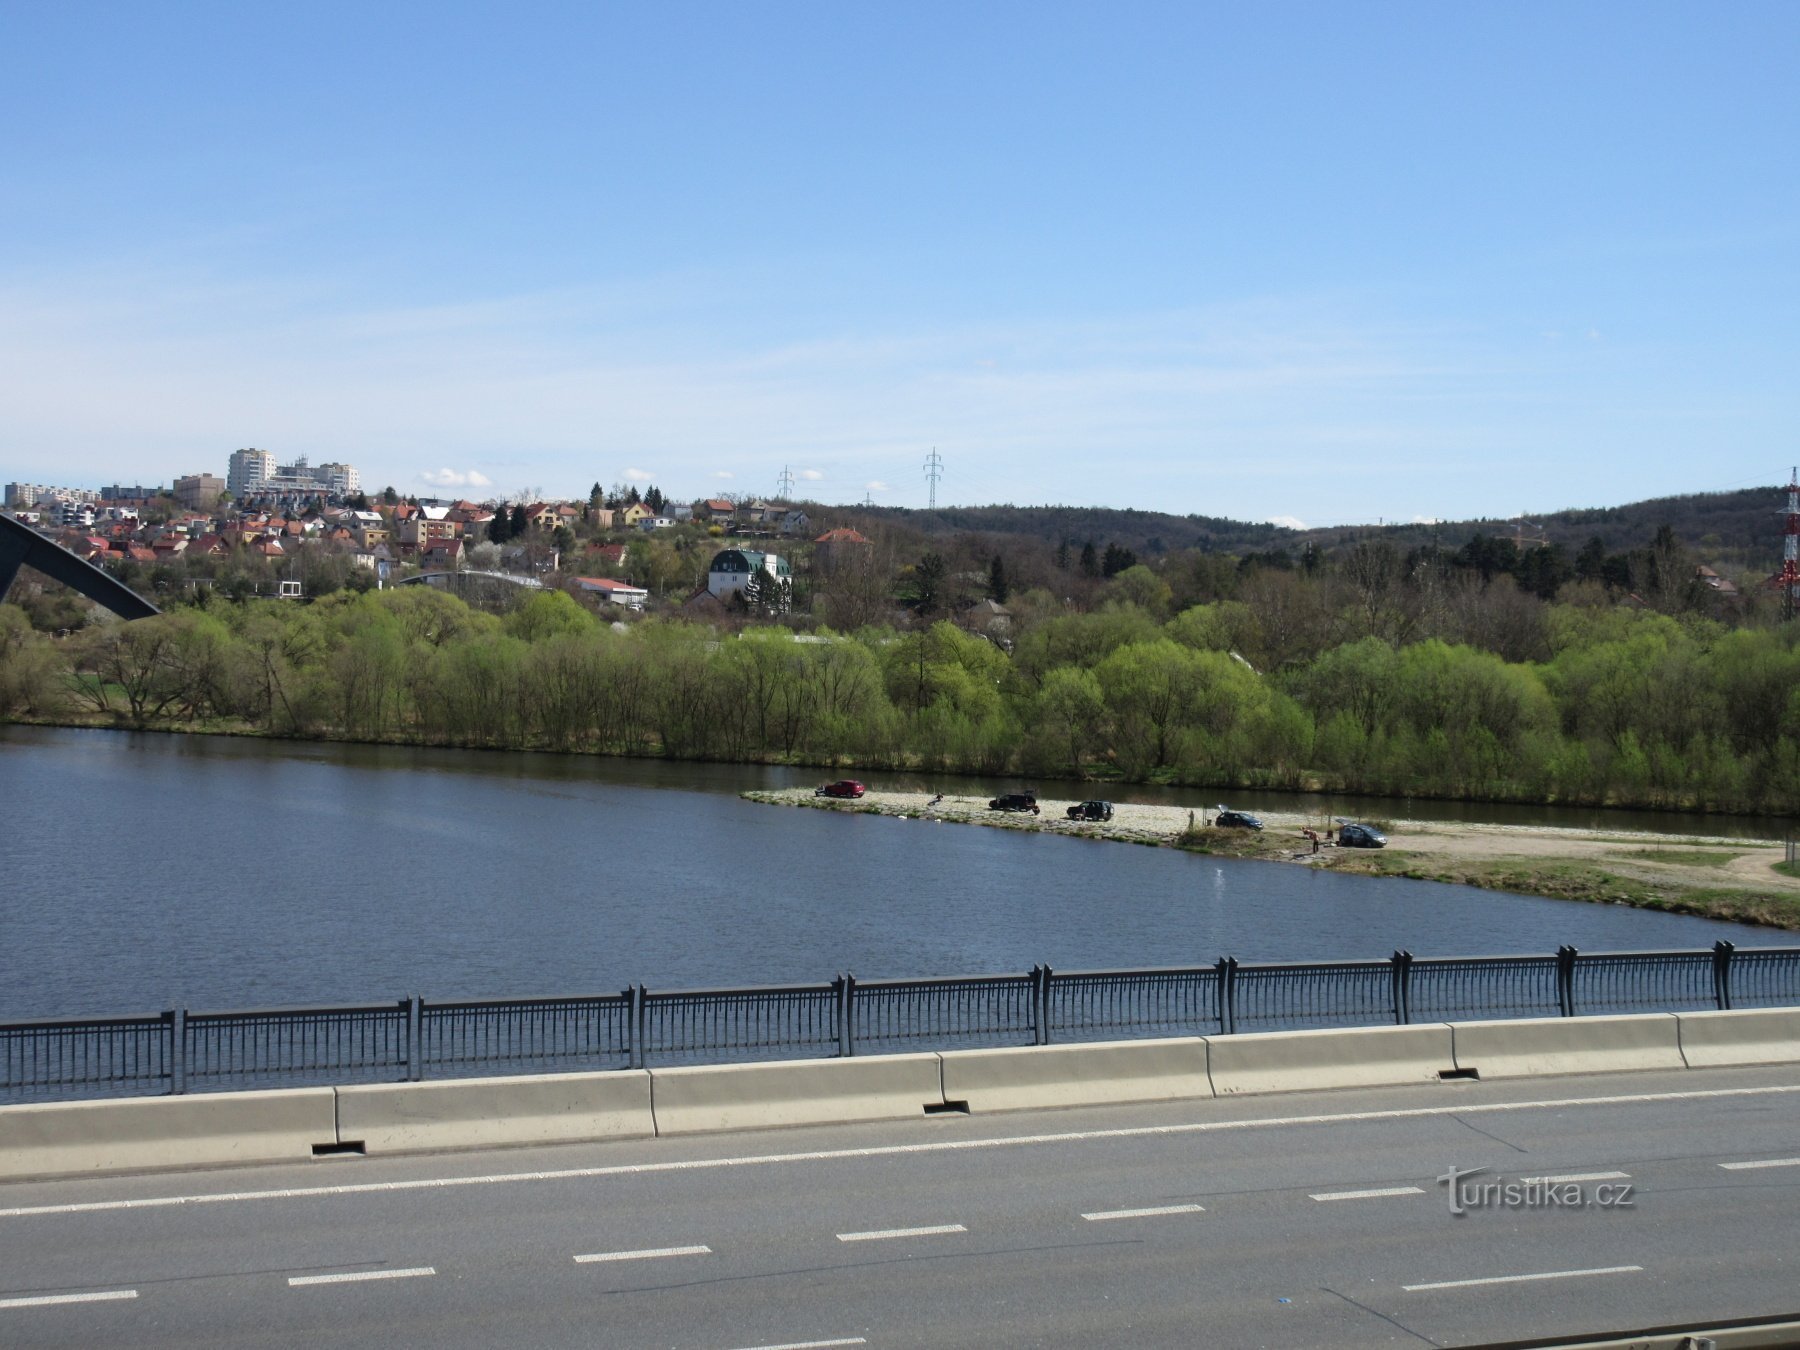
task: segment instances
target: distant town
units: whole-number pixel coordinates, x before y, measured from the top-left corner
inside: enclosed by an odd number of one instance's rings
[[[872,568],[872,541],[852,527],[816,529],[809,511],[796,503],[732,495],[673,502],[654,486],[595,486],[585,500],[460,500],[402,495],[391,487],[367,494],[356,466],[344,463],[279,462],[271,452],[252,448],[233,452],[225,478],[206,472],[178,476],[171,485],[115,484],[95,489],[14,482],[5,484],[5,506],[13,516],[149,595],[219,586],[240,599],[253,594],[291,598],[419,580],[465,593],[481,579],[539,588],[550,585],[623,611],[678,609],[705,615],[773,618],[792,612],[798,554],[810,577]],[[988,623],[1005,617],[988,597]]]

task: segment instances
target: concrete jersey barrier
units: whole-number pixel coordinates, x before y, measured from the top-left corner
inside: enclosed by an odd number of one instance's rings
[[[1088,1043],[1016,1048],[943,1052],[943,1097],[947,1103],[965,1102],[975,1112],[1212,1097],[1213,1089],[1208,1070],[1207,1042],[1199,1037],[1172,1039]]]
[[[1212,1083],[1218,1096],[1435,1082],[1454,1066],[1450,1027],[1445,1023],[1385,1027],[1255,1033],[1207,1038]]]
[[[1482,1079],[1521,1076],[1539,1076],[1684,1068],[1676,1013],[1527,1019],[1452,1024],[1457,1068],[1476,1071]]]
[[[1688,1067],[1697,1068],[1776,1063],[1800,1062],[1800,1007],[1727,1011],[1708,1011],[1677,1014],[1680,1051]]]
[[[661,1135],[809,1124],[823,1124],[922,1117],[926,1107],[944,1103],[937,1054],[907,1054],[823,1060],[653,1069],[649,1072],[657,1134]]]
[[[472,1148],[654,1137],[649,1075],[641,1069],[602,1072],[350,1086],[337,1089],[338,1136],[344,1143],[361,1143],[368,1153]]]
[[[333,1087],[11,1106],[0,1108],[0,1179],[310,1160],[315,1145],[333,1145],[337,1142],[334,1088]]]

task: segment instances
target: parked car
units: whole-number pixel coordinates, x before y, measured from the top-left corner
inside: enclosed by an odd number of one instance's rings
[[[1346,823],[1341,826],[1338,837],[1339,847],[1380,848],[1386,846],[1387,840],[1385,835],[1371,826],[1358,823]]]
[[[1263,823],[1259,818],[1245,812],[1221,808],[1214,820],[1214,826],[1221,828],[1236,828],[1260,831],[1264,828]]]
[[[1109,821],[1113,818],[1114,810],[1110,802],[1098,800],[1090,800],[1073,804],[1067,808],[1067,817],[1071,820],[1100,821]]]
[[[815,796],[853,799],[860,798],[866,793],[866,787],[862,782],[855,780],[841,780],[823,785],[815,790]]]
[[[1034,793],[1026,792],[1003,795],[991,800],[988,804],[990,810],[1009,812],[1029,812],[1036,815],[1041,812]]]

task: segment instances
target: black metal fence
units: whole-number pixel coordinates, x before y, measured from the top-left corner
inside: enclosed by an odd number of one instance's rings
[[[440,1002],[413,998],[373,1005],[27,1021],[0,1025],[0,1101],[14,1102],[313,1084],[342,1084],[794,1058],[1165,1036],[1484,1019],[1800,1005],[1800,947],[1739,949],[1723,941],[1706,951],[1580,953],[1566,946],[1553,955],[1417,958],[1402,950],[1386,960],[1274,964],[1223,959],[1205,967],[1059,972],[1041,965],[1024,974],[863,981],[845,974],[825,984],[666,992],[635,986],[620,993],[576,997]]]

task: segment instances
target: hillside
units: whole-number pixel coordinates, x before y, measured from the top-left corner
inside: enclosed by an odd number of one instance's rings
[[[861,506],[812,508],[815,519],[835,524],[885,525],[929,536],[972,534],[1025,536],[1054,546],[1064,540],[1118,543],[1145,558],[1180,548],[1236,554],[1278,549],[1297,552],[1309,543],[1327,551],[1364,539],[1385,538],[1406,549],[1435,543],[1454,550],[1476,535],[1540,537],[1573,553],[1597,535],[1611,554],[1647,547],[1660,526],[1667,523],[1697,556],[1752,569],[1774,569],[1781,557],[1783,488],[1773,485],[1730,492],[1677,495],[1611,507],[1570,509],[1536,517],[1523,526],[1509,518],[1375,526],[1333,526],[1299,531],[1264,523],[1150,511],[1064,506],[1025,507],[998,505],[920,510]]]

